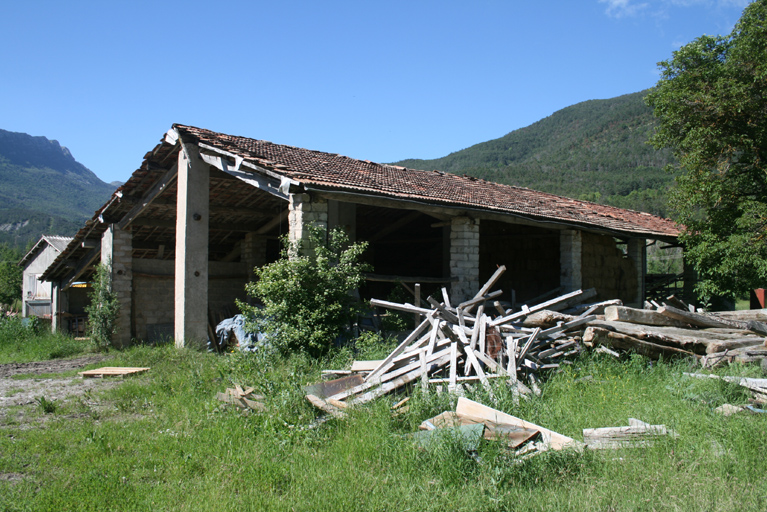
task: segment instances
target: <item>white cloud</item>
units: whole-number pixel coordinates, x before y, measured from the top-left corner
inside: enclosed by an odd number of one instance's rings
[[[617,18],[635,16],[650,5],[647,3],[632,3],[632,0],[599,0],[600,3],[607,3],[606,15]]]

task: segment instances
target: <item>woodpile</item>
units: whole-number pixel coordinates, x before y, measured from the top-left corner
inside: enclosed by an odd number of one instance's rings
[[[540,393],[538,383],[544,373],[560,368],[560,362],[578,354],[582,347],[580,335],[584,326],[598,318],[595,314],[620,301],[581,305],[596,295],[596,290],[578,290],[515,312],[503,308],[495,299],[501,295],[501,290],[490,291],[506,269],[502,265],[472,299],[452,306],[447,290],[443,288],[441,302],[431,296],[427,300],[431,308],[372,299],[373,306],[419,314],[423,320],[385,359],[378,361],[356,361],[349,372],[331,372],[352,375],[325,383],[325,387],[346,388],[334,393],[318,393],[316,388],[306,392],[324,401],[323,411],[330,401],[348,404],[364,403],[408,385],[419,384],[426,390],[433,385],[444,387],[449,391],[462,394],[464,384],[479,384],[492,395],[491,379],[505,379],[518,394]],[[361,382],[351,379],[355,375],[364,375]],[[344,406],[330,405],[339,412]]]
[[[664,305],[647,304],[648,309],[636,309],[616,306],[606,307],[604,319],[591,321],[583,334],[583,343],[589,347],[604,346],[617,350],[632,351],[656,359],[660,357],[686,356],[699,358],[703,367],[711,367],[728,362],[753,362],[763,360],[767,354],[767,348],[764,344],[767,325],[763,322],[767,317],[764,310],[754,310],[710,313],[697,311],[671,296]]]
[[[697,310],[670,296],[664,304],[647,304],[647,309],[626,308],[619,299],[588,304],[597,294],[594,289],[574,291],[516,311],[504,309],[497,300],[503,291],[492,289],[505,270],[502,265],[472,299],[453,305],[446,289],[442,289],[440,300],[428,296],[429,309],[408,303],[397,303],[373,299],[372,306],[416,314],[421,321],[385,359],[376,361],[355,361],[350,371],[324,371],[325,375],[340,374],[346,377],[307,387],[307,398],[318,407],[335,416],[340,416],[348,405],[368,402],[386,394],[414,385],[464,395],[466,385],[480,385],[493,397],[492,379],[501,379],[509,384],[516,398],[540,393],[539,383],[549,372],[556,371],[587,347],[619,357],[622,352],[635,352],[654,359],[682,356],[696,358],[709,367],[728,361],[757,361],[767,356],[765,341],[767,313],[763,311],[708,313]]]

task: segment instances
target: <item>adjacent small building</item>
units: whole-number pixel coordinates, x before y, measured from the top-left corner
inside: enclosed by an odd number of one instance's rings
[[[74,238],[70,237],[43,235],[30,251],[25,255],[18,264],[23,267],[22,296],[22,317],[35,316],[42,319],[51,320],[52,284],[41,279],[42,275]]]
[[[145,157],[143,163],[83,227],[43,272],[42,279],[52,282],[53,311],[63,311],[63,301],[55,301],[77,283],[88,279],[100,261],[111,266],[114,289],[121,303],[117,344],[172,336],[178,346],[207,338],[218,317],[236,312],[235,299],[245,299],[244,286],[253,276],[253,268],[278,259],[282,234],[295,241],[307,238],[308,224],[345,229],[352,240],[369,242],[365,256],[376,272],[359,292],[364,298],[381,297],[398,281],[439,288],[446,285],[456,303],[473,295],[501,264],[508,269],[498,286],[506,293],[502,300],[523,304],[555,289],[563,292],[595,287],[601,300],[619,298],[629,305],[641,306],[645,297],[646,244],[653,239],[675,244],[679,231],[673,221],[646,214],[443,172],[409,169],[175,124]],[[60,328],[61,315],[53,315],[54,328]]]

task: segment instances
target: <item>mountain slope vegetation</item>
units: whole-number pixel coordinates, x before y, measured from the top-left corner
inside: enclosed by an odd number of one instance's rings
[[[43,234],[72,235],[108,198],[115,188],[111,185],[103,182],[92,172],[74,159],[70,152],[56,141],[41,137],[34,137],[27,134],[0,130],[0,242],[16,247],[23,247]]]
[[[493,181],[616,206],[667,216],[666,196],[673,179],[663,168],[674,160],[669,150],[657,151],[646,143],[655,126],[652,110],[643,102],[647,90],[606,100],[590,100],[563,109],[527,127],[516,130],[500,138],[479,144],[434,160],[407,159],[395,164],[428,171],[434,169],[473,176]]]

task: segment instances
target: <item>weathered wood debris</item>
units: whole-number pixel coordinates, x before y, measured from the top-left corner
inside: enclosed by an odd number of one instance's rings
[[[371,306],[417,314],[421,322],[385,359],[376,361],[355,361],[350,370],[323,372],[347,376],[306,388],[311,402],[327,412],[337,416],[347,405],[367,402],[410,385],[419,385],[425,390],[436,388],[462,395],[466,384],[483,386],[492,397],[491,379],[504,379],[517,396],[525,397],[532,393],[540,394],[539,383],[550,371],[556,371],[588,346],[618,356],[620,352],[635,352],[653,358],[681,356],[698,358],[706,368],[727,361],[755,361],[767,356],[764,336],[767,331],[767,311],[706,313],[689,306],[673,296],[662,304],[646,303],[646,309],[624,307],[620,300],[586,303],[598,294],[594,289],[574,291],[532,306],[523,305],[518,311],[504,309],[497,299],[503,292],[492,289],[506,269],[502,265],[470,300],[453,305],[445,287],[440,298],[428,297],[430,307],[372,299]]]

